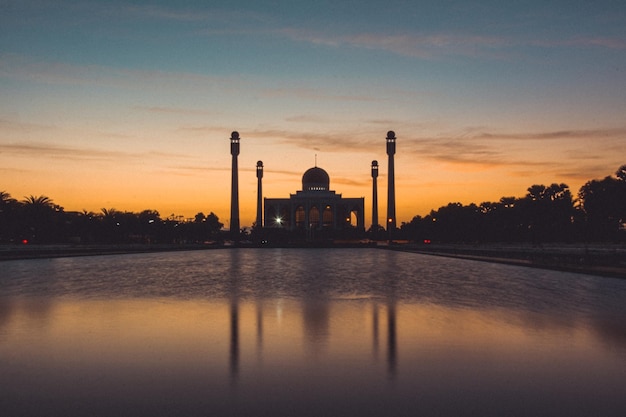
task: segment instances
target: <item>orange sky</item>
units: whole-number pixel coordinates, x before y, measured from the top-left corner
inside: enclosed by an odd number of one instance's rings
[[[613,174],[623,164],[626,146],[626,30],[623,21],[626,7],[613,4],[586,10],[572,8],[568,3],[535,4],[531,9],[453,2],[443,9],[437,2],[414,5],[396,2],[355,10],[333,3],[333,13],[321,8],[305,13],[288,3],[279,14],[258,3],[214,7],[183,2],[175,5],[144,2],[87,5],[72,1],[56,5],[26,0],[0,14],[0,187],[17,199],[30,195],[46,195],[68,210],[158,210],[162,217],[213,212],[228,226],[230,194],[230,131],[241,132],[240,179],[241,226],[251,226],[256,214],[256,160],[265,162],[264,196],[285,197],[301,188],[301,175],[316,163],[330,174],[331,188],[345,197],[366,197],[366,228],[371,222],[371,160],[379,160],[379,215],[385,216],[387,179],[386,132],[393,129],[397,134],[396,184],[398,224],[453,201],[465,204],[499,200],[503,196],[522,197],[531,184],[567,183],[574,194],[588,180]]]

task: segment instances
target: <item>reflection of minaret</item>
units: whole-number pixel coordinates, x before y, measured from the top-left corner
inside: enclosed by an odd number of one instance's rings
[[[377,359],[378,355],[379,335],[379,323],[378,304],[375,302],[373,305],[372,329],[373,349],[374,358]]]
[[[239,215],[238,180],[238,162],[237,158],[240,151],[240,142],[239,133],[233,130],[230,140],[231,144],[232,166],[231,196],[230,230],[233,237],[237,238],[239,235],[240,226]]]
[[[257,354],[260,360],[263,348],[263,304],[261,301],[257,301],[257,313],[256,317],[257,333]]]
[[[388,190],[387,213],[387,230],[392,231],[396,229],[395,195],[394,165],[394,156],[396,149],[396,139],[394,131],[388,131],[386,139],[386,150],[388,157]]]
[[[238,308],[238,303],[236,299],[231,301],[230,318],[230,368],[231,378],[235,381],[238,374],[239,366],[239,331]]]
[[[378,162],[375,160],[373,160],[371,166],[371,175],[373,179],[373,190],[372,221],[371,230],[375,233],[378,229],[378,207],[377,188],[378,166]]]
[[[240,349],[239,338],[239,287],[240,263],[239,252],[236,250],[229,251],[231,267],[232,272],[227,283],[227,289],[230,296],[230,340],[229,363],[231,383],[236,384],[239,372]]]
[[[396,311],[395,304],[392,300],[388,305],[388,350],[387,354],[388,364],[388,370],[390,378],[395,378],[397,366],[397,346],[396,323]]]
[[[261,228],[263,224],[262,221],[262,189],[263,167],[263,161],[258,161],[256,166],[257,186],[257,204],[256,227]]]

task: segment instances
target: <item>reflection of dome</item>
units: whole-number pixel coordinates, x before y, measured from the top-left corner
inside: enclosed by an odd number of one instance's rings
[[[307,170],[304,174],[302,178],[302,191],[325,191],[329,190],[329,183],[330,181],[328,173],[324,170],[318,167],[314,167]]]

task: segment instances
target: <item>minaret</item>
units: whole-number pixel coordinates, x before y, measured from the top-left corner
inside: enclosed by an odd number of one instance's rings
[[[386,139],[386,150],[388,157],[388,190],[387,213],[387,231],[392,231],[396,229],[395,195],[394,165],[394,156],[396,149],[396,139],[394,131],[388,131]]]
[[[375,160],[373,160],[371,166],[371,175],[373,179],[373,186],[372,209],[372,221],[371,230],[375,233],[378,229],[378,207],[377,188],[378,166],[378,162]]]
[[[262,189],[263,167],[263,161],[258,161],[256,166],[257,186],[257,203],[256,226],[258,228],[263,228],[262,217]]]
[[[233,131],[230,140],[231,145],[232,165],[231,197],[230,233],[235,238],[239,237],[240,226],[239,213],[238,183],[238,157],[240,150],[240,140],[238,131]]]

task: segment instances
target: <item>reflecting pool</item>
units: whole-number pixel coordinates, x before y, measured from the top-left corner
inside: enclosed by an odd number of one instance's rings
[[[216,415],[321,416],[624,416],[626,409],[626,281],[592,276],[373,249],[232,249],[0,262],[0,411],[9,416],[212,416]]]

